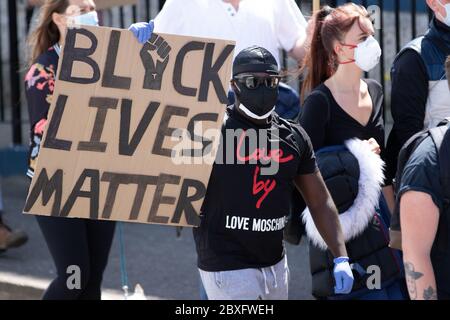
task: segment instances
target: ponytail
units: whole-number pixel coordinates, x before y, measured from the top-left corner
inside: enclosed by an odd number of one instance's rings
[[[334,9],[328,6],[325,6],[314,14],[312,19],[313,27],[313,32],[310,47],[305,57],[301,73],[304,74],[301,97],[303,103],[308,94],[316,87],[332,76],[336,71],[339,64],[337,55],[334,49],[335,41],[343,41],[346,33],[350,30],[353,24],[357,22],[363,31],[369,31],[364,23],[371,23],[369,14],[364,7],[350,2]]]
[[[325,6],[313,15],[313,32],[310,47],[305,57],[301,73],[305,75],[302,87],[301,100],[304,101],[306,97],[312,90],[331,76],[335,68],[331,64],[332,59],[329,54],[323,43],[321,34],[323,22],[328,15],[333,11],[333,7]]]

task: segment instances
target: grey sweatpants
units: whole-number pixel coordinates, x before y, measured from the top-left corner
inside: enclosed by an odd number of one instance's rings
[[[289,270],[286,255],[280,262],[273,266],[259,269],[245,269],[229,271],[213,272],[209,272],[199,269],[201,278],[209,300],[288,300],[288,294]]]

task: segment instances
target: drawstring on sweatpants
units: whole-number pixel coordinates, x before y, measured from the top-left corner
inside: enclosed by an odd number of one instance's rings
[[[269,291],[267,283],[267,277],[265,271],[265,269],[263,268],[261,269],[263,274],[264,279],[265,293],[267,296],[269,293]]]
[[[264,281],[265,290],[265,294],[267,295],[271,292],[269,292],[269,288],[267,282],[267,276],[265,270],[265,268],[260,269],[262,270]],[[271,266],[270,268],[272,275],[274,278],[274,288],[277,288],[278,286],[277,282],[277,278],[274,266]]]
[[[274,288],[277,288],[278,286],[277,282],[277,278],[274,266],[271,266],[271,270],[274,278]]]

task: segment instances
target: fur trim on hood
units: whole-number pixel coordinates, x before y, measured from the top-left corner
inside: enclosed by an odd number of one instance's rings
[[[339,217],[345,241],[345,243],[361,235],[367,227],[375,212],[376,207],[379,205],[379,199],[381,192],[381,186],[384,180],[384,175],[383,171],[384,163],[379,156],[371,151],[369,145],[365,142],[358,139],[350,139],[345,144],[348,150],[355,156],[358,161],[360,169],[360,175],[358,183],[359,191],[352,206],[346,211],[340,214]],[[325,242],[322,238],[315,225],[309,209],[307,207],[302,214],[303,223],[304,222],[307,235],[311,242],[317,247],[323,250],[327,250],[327,246]]]

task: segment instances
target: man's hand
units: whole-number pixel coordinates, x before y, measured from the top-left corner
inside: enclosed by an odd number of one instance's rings
[[[335,265],[333,272],[336,284],[335,289],[335,294],[349,294],[352,290],[354,279],[349,263],[348,264],[349,258],[347,257],[340,257],[333,260]]]
[[[132,24],[128,29],[129,30],[133,33],[140,43],[143,44],[147,42],[150,38],[153,32],[154,28],[154,24],[153,20],[152,20],[147,23],[148,22],[141,22]]]
[[[378,155],[382,154],[381,153],[381,149],[380,146],[377,141],[373,138],[368,139],[370,140],[365,140],[365,141],[370,147],[372,152]]]

